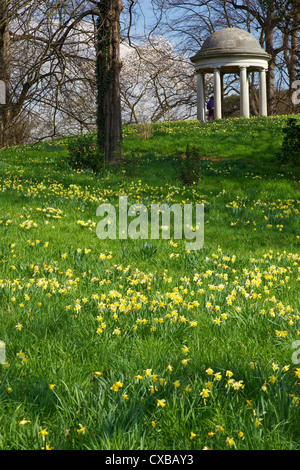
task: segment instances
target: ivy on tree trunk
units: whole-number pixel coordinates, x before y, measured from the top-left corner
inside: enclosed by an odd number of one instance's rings
[[[115,163],[118,154],[122,153],[122,127],[121,112],[120,89],[120,72],[121,68],[120,49],[120,25],[119,20],[123,7],[121,0],[101,0],[98,6],[99,12],[99,16],[97,20],[96,61],[97,101],[97,145],[100,153],[104,156],[106,161],[110,164]]]
[[[5,86],[5,104],[0,104],[0,148],[14,143],[10,141],[10,130],[9,126],[10,110],[9,87],[11,70],[10,69],[11,56],[10,49],[9,24],[8,13],[10,2],[9,0],[0,0],[0,80],[4,82]]]

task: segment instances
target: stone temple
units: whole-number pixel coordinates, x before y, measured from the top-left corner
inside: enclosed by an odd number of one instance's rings
[[[204,42],[200,50],[190,59],[194,66],[197,77],[197,117],[201,122],[206,122],[205,91],[205,73],[214,74],[214,107],[215,119],[222,119],[223,76],[227,73],[234,73],[240,75],[240,113],[242,117],[248,118],[250,114],[249,85],[249,73],[254,72],[259,72],[259,112],[261,116],[267,116],[267,110],[266,73],[268,69],[268,63],[271,57],[261,46],[259,42],[252,34],[239,28],[226,28],[217,31],[210,35]]]

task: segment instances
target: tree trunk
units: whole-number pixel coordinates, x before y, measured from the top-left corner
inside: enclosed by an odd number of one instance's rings
[[[116,162],[118,154],[122,153],[122,128],[121,111],[120,88],[120,72],[121,68],[120,51],[120,25],[119,20],[123,5],[121,0],[101,0],[99,6],[99,16],[97,24],[97,33],[96,50],[97,54],[96,67],[97,89],[97,143],[100,153],[103,154],[107,163],[112,164]]]
[[[0,80],[5,84],[5,104],[0,104],[0,147],[11,145],[10,114],[10,99],[9,95],[10,75],[10,48],[9,25],[8,13],[10,1],[8,0],[0,0]]]

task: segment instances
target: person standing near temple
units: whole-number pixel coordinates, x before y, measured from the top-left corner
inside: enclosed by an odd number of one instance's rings
[[[213,120],[214,118],[214,98],[215,97],[211,96],[207,104],[208,114],[208,120]]]

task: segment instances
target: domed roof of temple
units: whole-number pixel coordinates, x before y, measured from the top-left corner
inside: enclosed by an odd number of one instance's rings
[[[201,58],[225,55],[243,55],[268,57],[269,55],[261,46],[258,40],[250,33],[239,28],[226,28],[217,31],[210,35],[204,42],[200,50],[190,59],[193,61],[198,58]]]

